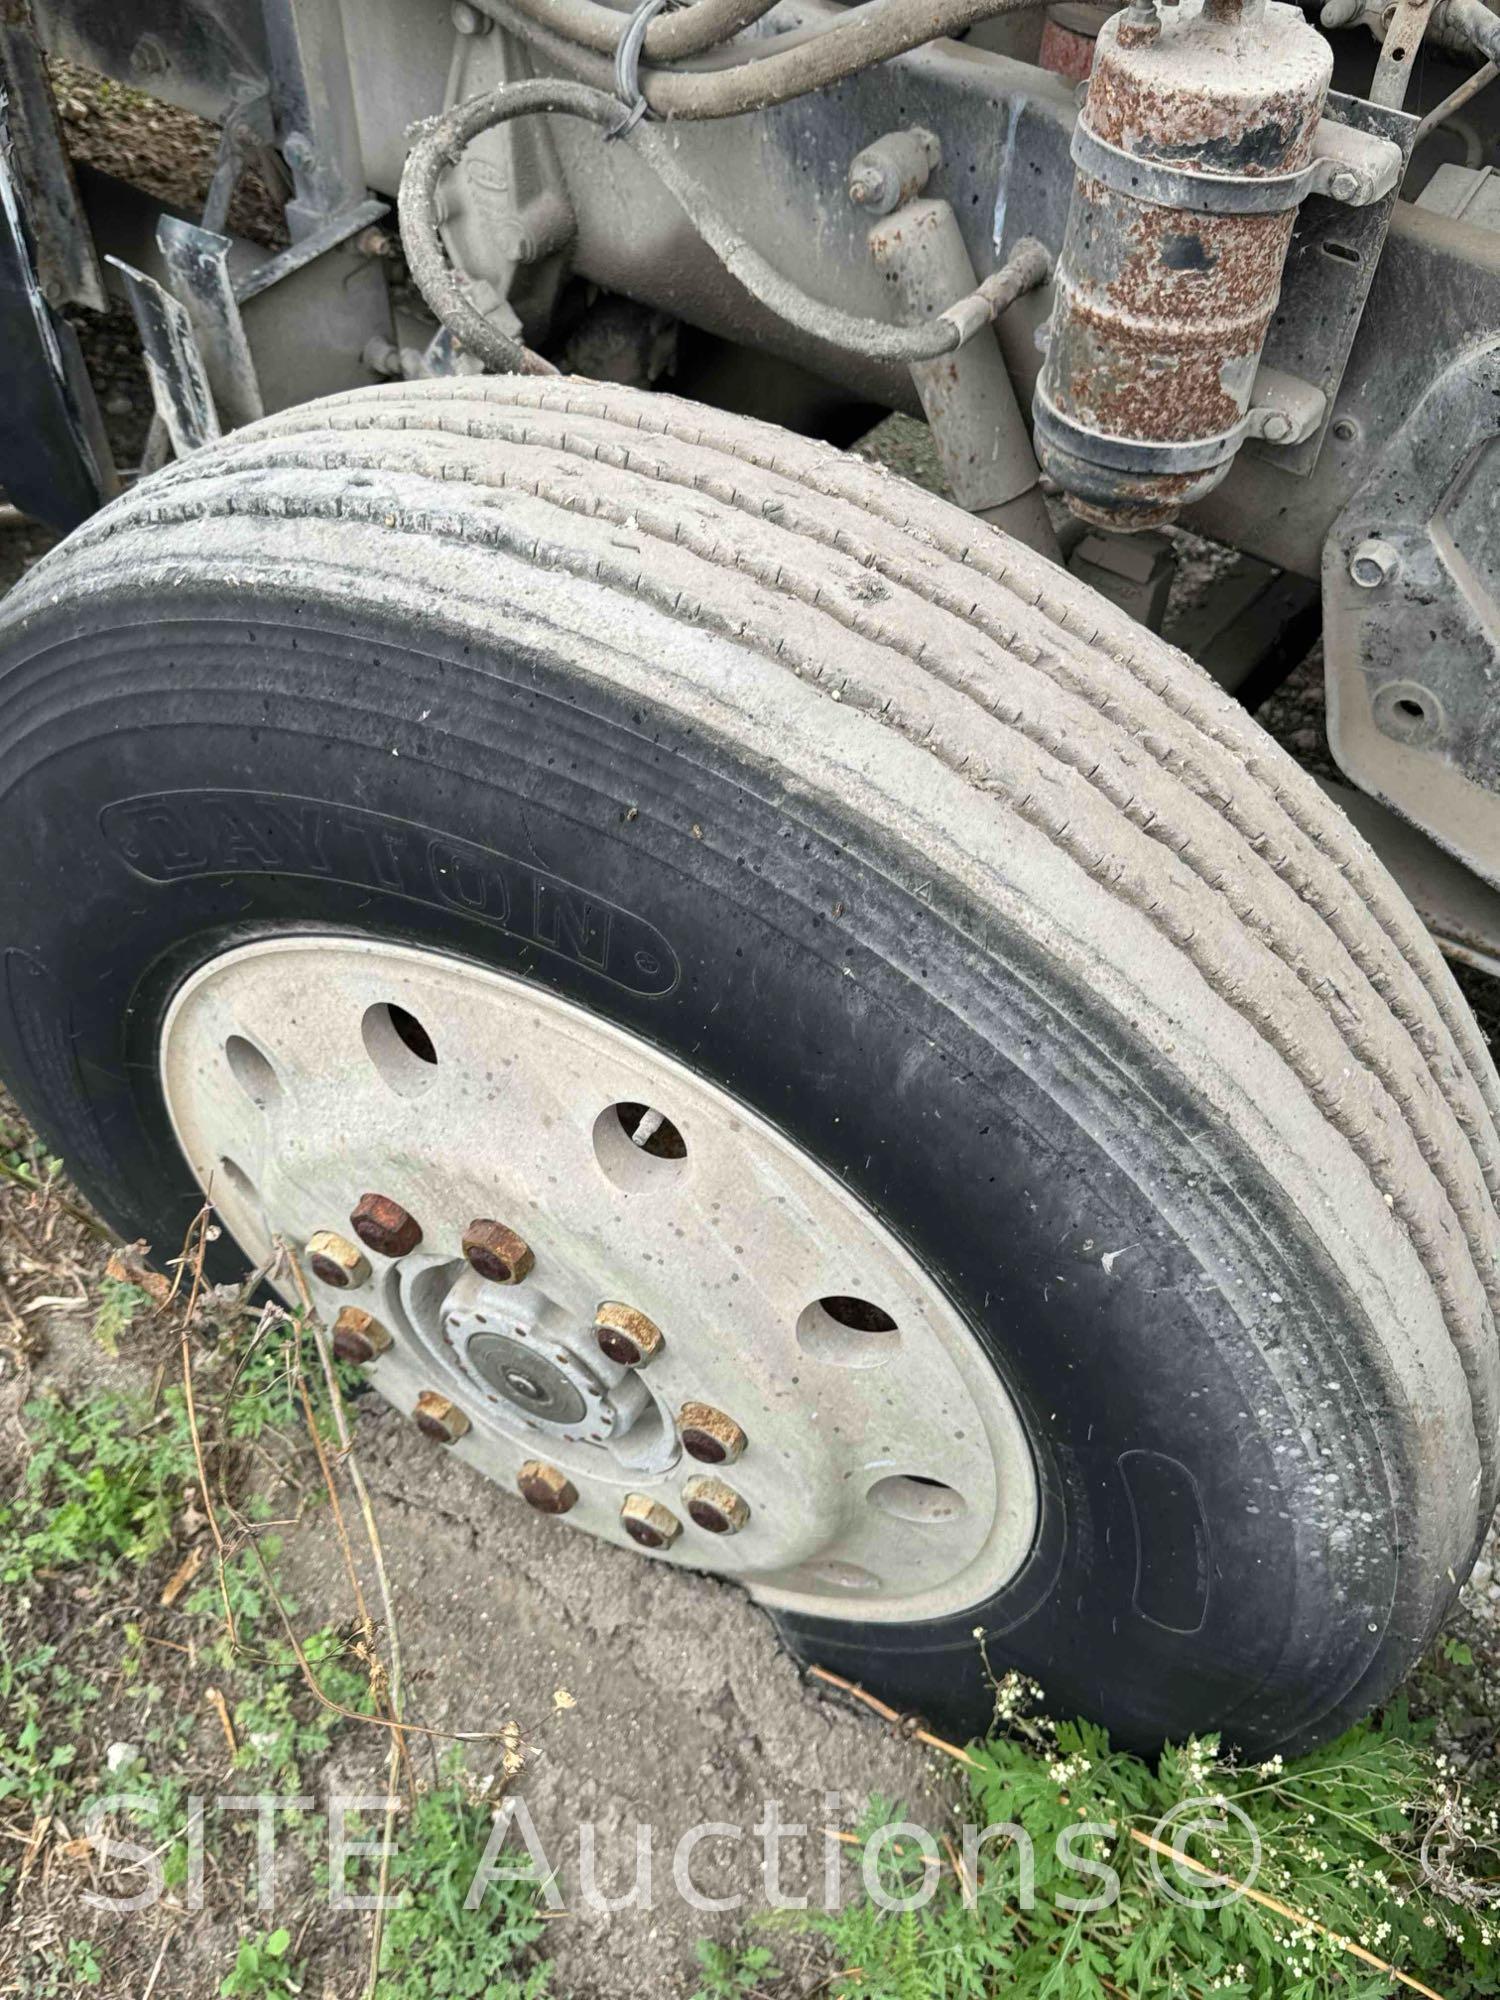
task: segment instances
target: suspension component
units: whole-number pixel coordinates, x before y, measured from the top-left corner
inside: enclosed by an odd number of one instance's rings
[[[1183,0],[1159,18],[1151,0],[1137,1],[1105,24],[1073,146],[1076,174],[1047,352],[1034,406],[1039,458],[1080,518],[1119,530],[1159,526],[1222,481],[1246,436],[1286,445],[1309,435],[1321,419],[1326,399],[1310,385],[1257,373],[1299,204],[1311,192],[1362,205],[1389,191],[1399,170],[1399,149],[1323,118],[1332,66],[1330,46],[1295,7],[1276,0]]]

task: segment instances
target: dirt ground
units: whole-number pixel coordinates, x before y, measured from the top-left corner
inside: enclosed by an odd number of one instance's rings
[[[565,1905],[545,1934],[558,1994],[582,2000],[669,2000],[694,1990],[697,1940],[735,1937],[739,1915],[689,1906],[673,1888],[672,1853],[685,1830],[708,1820],[746,1829],[743,1838],[707,1840],[693,1855],[690,1879],[705,1899],[740,1895],[748,1912],[764,1905],[759,1825],[768,1810],[803,1833],[779,1843],[787,1893],[822,1892],[826,1826],[857,1825],[873,1795],[907,1802],[928,1827],[947,1823],[947,1776],[928,1750],[802,1681],[763,1615],[736,1590],[601,1545],[531,1511],[423,1439],[374,1394],[355,1400],[355,1449],[377,1513],[406,1677],[406,1718],[438,1742],[471,1736],[466,1762],[473,1779],[499,1778],[503,1747],[518,1742],[522,1769],[505,1787],[525,1804]],[[9,1337],[0,1337],[0,1496],[12,1489],[24,1449],[20,1405],[39,1392],[80,1404],[104,1392],[156,1395],[177,1376],[176,1344],[145,1324],[111,1357],[92,1332],[104,1251],[63,1217],[38,1257],[33,1207],[13,1187],[0,1203],[0,1283]],[[60,1936],[87,1925],[113,1972],[103,1991],[137,1996],[164,1943],[155,2000],[211,1995],[232,1958],[239,1910],[212,1892],[198,1916],[172,1896],[140,1917],[93,1919],[78,1907],[79,1880],[62,1865],[0,1914],[0,1993],[25,1990],[6,1981],[53,1919]],[[138,1624],[149,1647],[201,1649],[192,1619],[160,1602],[181,1559],[205,1541],[205,1520],[189,1495],[167,1552],[141,1574],[134,1597],[102,1603],[80,1584],[61,1657],[107,1683],[123,1624]],[[276,1918],[292,1925],[328,1996],[356,1992],[368,1948],[363,1919],[327,1909],[296,1848],[278,1848]],[[353,1596],[326,1508],[286,1530],[277,1581],[308,1626],[350,1619]],[[258,1789],[228,1776],[207,1685],[213,1674],[195,1657],[168,1698],[202,1712],[186,1774],[204,1792]],[[301,1781],[311,1793],[384,1794],[384,1735],[354,1729]],[[149,1741],[148,1705],[127,1684],[110,1693],[77,1749],[108,1785],[112,1740]],[[592,1824],[599,1896],[624,1897],[637,1879],[639,1827],[650,1827],[650,1906],[591,1912],[580,1873],[579,1825]],[[28,1308],[60,1285],[84,1295],[80,1312]],[[779,1954],[789,1973],[817,1958],[811,1943],[787,1940]],[[285,1484],[272,1480],[280,1514],[288,1509]],[[376,1579],[364,1561],[364,1586],[375,1602]]]

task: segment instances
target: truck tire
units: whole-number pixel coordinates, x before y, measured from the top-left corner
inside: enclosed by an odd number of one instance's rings
[[[792,1648],[957,1731],[985,1727],[991,1674],[1014,1668],[1133,1748],[1216,1728],[1251,1753],[1321,1741],[1389,1694],[1434,1634],[1473,1558],[1496,1495],[1496,1078],[1474,1022],[1410,909],[1342,815],[1193,664],[1025,548],[876,468],[757,424],[604,384],[502,377],[380,387],[262,421],[138,486],[41,561],[4,606],[0,1063],[22,1106],[118,1230],[174,1247],[208,1184],[232,1233],[225,1273],[282,1236],[309,1262],[320,1308],[362,1303],[393,1336],[369,1378],[473,1463],[621,1551],[738,1579],[766,1604]],[[369,1225],[372,1191],[412,1220]]]

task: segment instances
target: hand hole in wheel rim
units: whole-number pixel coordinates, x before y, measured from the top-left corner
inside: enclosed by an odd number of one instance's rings
[[[960,1519],[967,1511],[966,1503],[960,1494],[942,1482],[922,1475],[904,1474],[885,1477],[870,1488],[866,1497],[871,1505],[894,1519],[922,1525],[940,1525]]]
[[[360,1028],[367,1054],[387,1085],[398,1094],[411,1097],[430,1087],[439,1061],[432,1038],[420,1019],[399,1004],[382,1002],[367,1009]]]
[[[246,1172],[232,1158],[225,1156],[219,1160],[218,1169],[221,1180],[220,1192],[226,1188],[234,1195],[253,1206],[259,1206],[258,1192],[254,1183]]]
[[[799,1317],[796,1330],[799,1347],[812,1359],[847,1368],[867,1368],[883,1365],[892,1359],[902,1345],[899,1328],[889,1313],[872,1302],[849,1294],[827,1295],[808,1306]]]
[[[596,1157],[607,1178],[623,1191],[631,1193],[663,1188],[679,1180],[687,1169],[688,1146],[678,1126],[660,1110],[633,1100],[621,1100],[606,1107],[595,1122],[593,1137]]]
[[[240,1034],[231,1034],[225,1044],[225,1057],[237,1083],[254,1104],[261,1110],[268,1110],[281,1098],[282,1088],[274,1066],[257,1045]]]

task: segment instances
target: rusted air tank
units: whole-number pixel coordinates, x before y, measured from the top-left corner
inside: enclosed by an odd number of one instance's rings
[[[1073,149],[1076,175],[1035,419],[1039,460],[1082,518],[1120,530],[1158,525],[1223,479],[1244,435],[1257,369],[1328,91],[1332,62],[1329,45],[1295,7],[1276,0],[1182,0],[1161,14],[1140,1],[1104,25]]]

